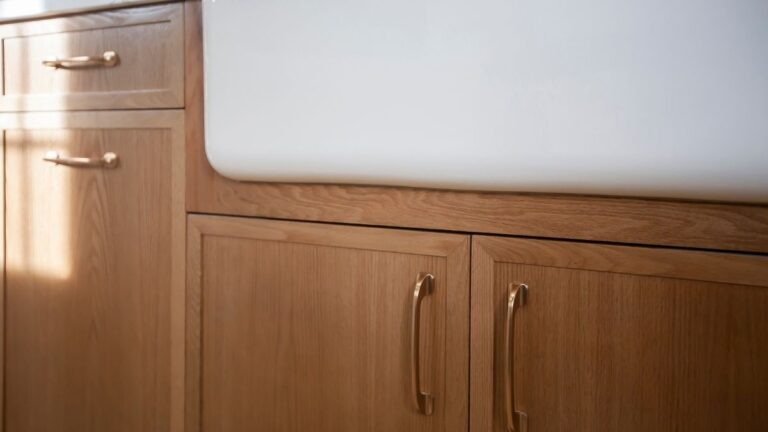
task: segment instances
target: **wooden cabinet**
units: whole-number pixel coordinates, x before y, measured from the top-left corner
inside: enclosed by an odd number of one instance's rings
[[[184,107],[184,27],[183,4],[177,3],[138,7],[56,18],[0,25],[0,79],[3,83],[0,99],[0,111],[78,110],[99,109],[177,108]]]
[[[0,125],[4,131],[6,216],[5,275],[2,310],[4,316],[3,389],[3,431],[10,432],[60,431],[67,432],[98,431],[181,431],[183,427],[184,293],[183,112],[158,112],[51,113],[0,115]],[[113,167],[104,166],[100,159],[109,152],[118,157]],[[91,158],[94,166],[81,166],[87,161],[73,157]],[[59,163],[52,161],[57,151]]]
[[[190,431],[308,430],[329,431],[461,431],[507,431],[510,418],[518,430],[547,431],[765,430],[768,418],[768,258],[760,256],[479,236],[473,239],[471,270],[471,325],[468,321],[468,237],[460,235],[210,216],[190,216],[188,244],[187,426]],[[424,272],[435,276],[434,291],[423,299],[420,319],[413,320],[414,282]],[[433,415],[420,414],[414,401],[413,370],[421,372],[420,390],[435,396]],[[418,369],[412,365],[414,323],[420,323]]]
[[[0,140],[0,206],[0,339],[0,432],[229,432],[252,431],[287,432],[508,432],[507,408],[532,431],[768,431],[768,256],[768,206],[573,196],[447,191],[355,186],[237,183],[216,175],[204,155],[200,2],[194,0],[0,25]],[[118,63],[45,67],[47,57],[95,56],[115,50]],[[313,221],[323,224],[185,214],[185,192],[190,212]],[[110,167],[63,166],[68,157],[83,157]],[[580,243],[493,237],[489,235],[570,238]],[[666,248],[608,246],[586,241],[662,245]],[[751,256],[670,248],[746,250]],[[398,229],[403,228],[489,234],[476,236]],[[185,191],[185,135],[190,180]],[[387,229],[334,224],[391,226]]]
[[[768,258],[758,256],[487,237],[473,239],[472,290],[471,432],[507,431],[507,405],[512,398],[515,410],[527,414],[528,430],[537,432],[566,431],[762,431],[768,429]],[[519,287],[513,306],[509,294]],[[507,354],[508,335],[513,342]]]
[[[188,381],[187,431],[268,431],[382,431],[466,431],[468,418],[469,306],[469,236],[211,216],[190,216],[188,246]],[[421,375],[418,391],[434,396],[434,411],[430,416],[420,412],[415,404],[413,378],[416,371]],[[414,319],[417,275],[432,274],[435,280],[431,292],[425,291]],[[419,290],[428,290],[426,282]]]

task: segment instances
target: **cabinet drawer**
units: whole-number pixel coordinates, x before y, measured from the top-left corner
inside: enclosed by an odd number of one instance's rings
[[[3,65],[0,75],[3,85],[0,103],[0,111],[71,110],[135,108],[177,108],[183,106],[184,67],[183,62],[183,10],[181,3],[126,9],[0,26]]]
[[[0,325],[2,372],[3,427],[8,431],[52,431],[169,432],[182,430],[183,388],[184,223],[183,182],[183,113],[177,110],[138,111],[0,114],[0,136],[5,149],[4,189],[8,204],[5,213],[5,241],[4,278],[0,278]],[[115,155],[117,163],[107,166],[99,160],[109,152]],[[59,162],[48,160],[55,151]]]

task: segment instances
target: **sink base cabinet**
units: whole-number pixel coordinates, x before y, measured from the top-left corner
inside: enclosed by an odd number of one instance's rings
[[[768,258],[759,256],[481,236],[473,237],[470,263],[469,236],[228,217],[190,215],[188,244],[187,365],[187,431],[446,431],[507,432],[510,418],[518,431],[562,431],[764,430],[768,419]],[[420,414],[413,397],[412,345],[414,282],[420,272],[435,275],[434,291],[424,298],[419,322],[421,390],[436,396],[433,415]],[[468,286],[471,267],[471,314]]]
[[[528,430],[537,432],[570,431],[764,431],[768,426],[768,258],[754,256],[487,237],[473,238],[472,315],[471,432],[507,431],[507,408],[514,398],[512,410],[527,413]],[[524,282],[528,287],[525,303],[517,305],[512,316],[512,353],[505,352],[506,345],[510,289]],[[508,378],[513,386],[512,398],[506,394]]]
[[[83,113],[32,114],[0,117],[4,132],[6,213],[5,228],[6,269],[2,308],[4,317],[3,431],[58,431],[67,432],[98,431],[122,432],[183,430],[184,201],[178,197],[183,186],[183,113]],[[81,157],[98,161],[106,152],[117,154],[116,166],[70,166],[45,160],[53,150],[62,158]]]
[[[189,220],[188,257],[188,431],[315,431],[322,432],[361,431],[437,431],[463,432],[468,423],[469,297],[469,236],[221,217],[191,216]],[[434,288],[422,298],[418,320],[413,319],[415,281],[421,272],[434,275]],[[420,375],[419,391],[434,395],[434,412],[430,415],[419,412],[414,401],[413,375],[417,368]],[[413,350],[418,350],[419,363],[413,366]],[[413,348],[413,331],[418,332],[418,345]]]

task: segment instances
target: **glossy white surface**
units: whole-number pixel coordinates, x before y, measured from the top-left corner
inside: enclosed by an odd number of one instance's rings
[[[70,12],[83,11],[108,6],[135,3],[147,3],[147,1],[141,0],[0,0],[0,21],[14,19],[44,17],[44,16]]]
[[[768,202],[768,0],[590,0],[578,2],[566,0],[325,0],[320,2],[292,0],[204,0],[207,154],[215,169],[237,180],[374,184],[445,188],[545,192],[563,192]]]

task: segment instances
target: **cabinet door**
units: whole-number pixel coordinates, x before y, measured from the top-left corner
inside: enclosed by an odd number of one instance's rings
[[[6,281],[4,289],[4,432],[61,431],[65,432],[100,431],[181,431],[183,419],[184,238],[182,113],[109,113],[36,114],[0,117],[4,129],[6,193]],[[117,156],[116,165],[107,166],[99,159],[109,152]],[[82,166],[83,160],[68,160],[75,157],[90,158],[94,166]],[[49,152],[58,152],[59,163],[44,160],[55,157]]]
[[[190,431],[316,431],[321,432],[466,431],[468,403],[469,236],[224,217],[191,216],[189,222],[188,279],[188,426]],[[435,398],[431,415],[417,409],[415,390]],[[432,274],[435,282],[420,285],[421,301],[416,303],[416,282],[418,274]],[[420,312],[414,319],[414,306]]]
[[[523,419],[527,417],[527,430],[534,432],[563,431],[768,431],[768,258],[730,254],[483,237],[473,239],[471,431],[508,431],[507,409],[528,415],[512,414],[518,430],[526,430]],[[514,303],[509,297],[516,292]]]

